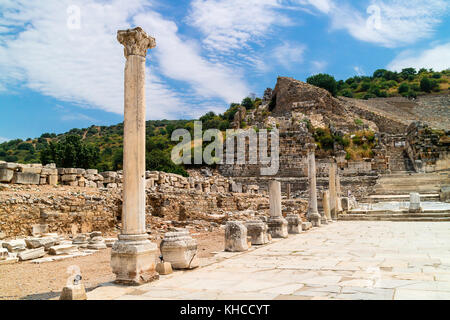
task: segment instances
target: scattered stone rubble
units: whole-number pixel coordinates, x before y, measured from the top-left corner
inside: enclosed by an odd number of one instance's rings
[[[93,253],[101,249],[106,249],[105,240],[101,237],[101,232],[96,231],[89,234],[78,234],[72,240],[56,233],[44,233],[21,239],[14,239],[6,241],[1,241],[0,254],[0,264],[13,263],[20,261],[27,261],[32,260],[33,263],[39,263],[65,259],[77,256],[88,255]],[[112,238],[108,238],[110,243]]]

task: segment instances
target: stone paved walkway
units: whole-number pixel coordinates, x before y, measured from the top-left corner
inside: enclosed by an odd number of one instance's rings
[[[345,299],[450,299],[450,222],[352,222],[341,221],[281,240],[245,253],[219,253],[218,258],[225,256],[225,260],[192,271],[176,272],[168,276],[162,276],[159,281],[133,288],[115,286],[110,284],[96,289],[88,294],[88,299]]]

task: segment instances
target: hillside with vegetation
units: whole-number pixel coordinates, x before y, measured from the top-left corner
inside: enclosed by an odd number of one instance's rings
[[[11,140],[0,144],[0,160],[11,162],[28,163],[56,163],[58,167],[96,168],[101,171],[118,170],[122,168],[123,150],[123,123],[110,126],[93,126],[81,129],[75,128],[63,134],[45,133],[37,138],[19,139]],[[371,77],[363,76],[355,76],[345,80],[336,81],[331,75],[319,74],[308,78],[307,83],[326,89],[334,96],[352,97],[358,99],[367,99],[377,97],[403,96],[412,99],[420,95],[439,93],[448,93],[449,87],[450,70],[436,72],[432,70],[407,68],[398,73],[382,69],[376,70]],[[151,120],[146,122],[146,164],[147,170],[157,170],[187,175],[186,165],[176,165],[170,160],[171,150],[179,141],[171,141],[172,132],[176,129],[181,128],[187,129],[193,137],[194,125],[194,120]],[[328,154],[332,151],[334,143],[340,144],[347,152],[347,159],[357,159],[363,157],[371,157],[374,140],[373,132],[364,130],[361,122],[359,131],[342,137],[332,134],[330,129],[310,128],[310,133],[314,137],[319,148],[318,153]],[[257,109],[262,103],[261,98],[251,98],[247,97],[240,103],[232,103],[228,109],[222,114],[217,114],[210,112],[199,118],[203,124],[203,130],[214,128],[224,131],[230,128],[236,113],[242,106],[247,110]],[[269,110],[263,111],[266,117],[271,114],[269,105]],[[246,123],[242,121],[239,126],[246,127]],[[354,119],[357,126],[360,119]]]
[[[421,95],[440,93],[449,93],[450,69],[445,70],[441,72],[435,72],[431,69],[423,69],[417,70],[413,68],[406,68],[399,72],[391,71],[384,69],[379,69],[374,72],[372,76],[356,76],[343,80],[336,81],[333,76],[326,74],[319,74],[312,76],[307,79],[307,83],[326,89],[334,96],[341,96],[359,99],[366,99],[380,97],[384,98],[387,97],[402,96],[408,98],[415,98]]]

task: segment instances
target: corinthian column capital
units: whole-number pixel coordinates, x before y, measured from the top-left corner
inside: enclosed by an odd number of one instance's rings
[[[152,49],[157,45],[154,37],[148,36],[146,32],[140,27],[133,28],[135,29],[119,30],[117,33],[117,38],[118,42],[124,45],[124,54],[126,58],[130,55],[137,55],[145,57],[148,49]]]

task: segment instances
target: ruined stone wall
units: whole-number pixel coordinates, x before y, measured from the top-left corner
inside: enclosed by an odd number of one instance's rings
[[[418,122],[413,122],[408,128],[406,138],[406,150],[413,163],[416,172],[430,172],[450,170],[450,131],[438,130],[434,130],[424,123]]]

